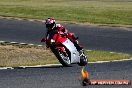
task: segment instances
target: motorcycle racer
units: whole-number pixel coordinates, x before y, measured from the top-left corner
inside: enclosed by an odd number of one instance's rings
[[[83,49],[79,44],[77,39],[78,39],[77,35],[76,37],[74,33],[70,32],[65,28],[61,25],[56,23],[56,20],[55,22],[54,18],[51,17],[45,20],[45,24],[47,29],[46,36],[46,38],[44,38],[40,41],[42,42],[46,41],[47,37],[50,37],[50,40],[53,36],[55,32],[56,33],[59,31],[61,34],[65,36],[69,39],[70,39],[71,43],[72,41],[78,51],[84,50]],[[50,42],[47,41],[46,44],[48,49],[49,45],[50,47]]]

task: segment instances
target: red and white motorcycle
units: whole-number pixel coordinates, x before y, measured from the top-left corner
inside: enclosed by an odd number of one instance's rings
[[[71,64],[75,64],[76,63],[81,66],[85,66],[87,63],[87,58],[84,54],[84,52],[81,52],[81,53],[78,51],[77,50],[73,43],[74,42],[72,42],[64,35],[62,35],[60,32],[56,33],[53,35],[53,38],[48,37],[51,35],[48,35],[45,41],[46,42],[47,46],[49,46],[51,50],[58,59],[60,63],[64,66],[71,66]],[[44,42],[44,41],[40,41],[43,42]]]

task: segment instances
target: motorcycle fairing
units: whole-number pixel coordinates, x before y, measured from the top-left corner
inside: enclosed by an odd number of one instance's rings
[[[70,51],[71,55],[71,63],[76,63],[80,62],[79,52],[77,50],[73,43],[67,38],[68,39],[64,42],[62,44]]]

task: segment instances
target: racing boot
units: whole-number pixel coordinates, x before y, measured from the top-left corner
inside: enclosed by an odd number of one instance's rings
[[[78,40],[77,42],[74,42],[74,44],[77,49],[77,50],[80,54],[80,56],[82,56],[86,57],[84,53],[84,51],[83,47],[78,44]]]

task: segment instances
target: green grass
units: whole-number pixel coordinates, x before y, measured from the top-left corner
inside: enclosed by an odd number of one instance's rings
[[[50,50],[45,50],[45,48],[43,47],[37,47],[37,46],[35,47],[31,46],[33,47],[25,46],[27,47],[23,46],[19,46],[5,45],[0,45],[0,67],[5,67],[12,66],[14,67],[26,65],[26,66],[35,65],[53,64],[57,64],[59,63],[57,59],[54,55]],[[132,55],[131,54],[119,53],[113,53],[102,51],[86,51],[86,54],[89,58],[89,62],[102,61],[109,61],[116,60],[127,59],[132,58]]]
[[[0,0],[0,15],[3,16],[9,16],[20,17],[38,19],[44,19],[48,17],[53,17],[60,21],[77,22],[82,22],[80,23],[86,22],[104,24],[125,24],[132,25],[132,0]]]
[[[112,53],[104,51],[86,51],[86,55],[88,55],[89,59],[90,62],[103,61],[111,61],[116,60],[127,59],[128,57],[128,59],[132,58],[132,55],[123,53]]]

